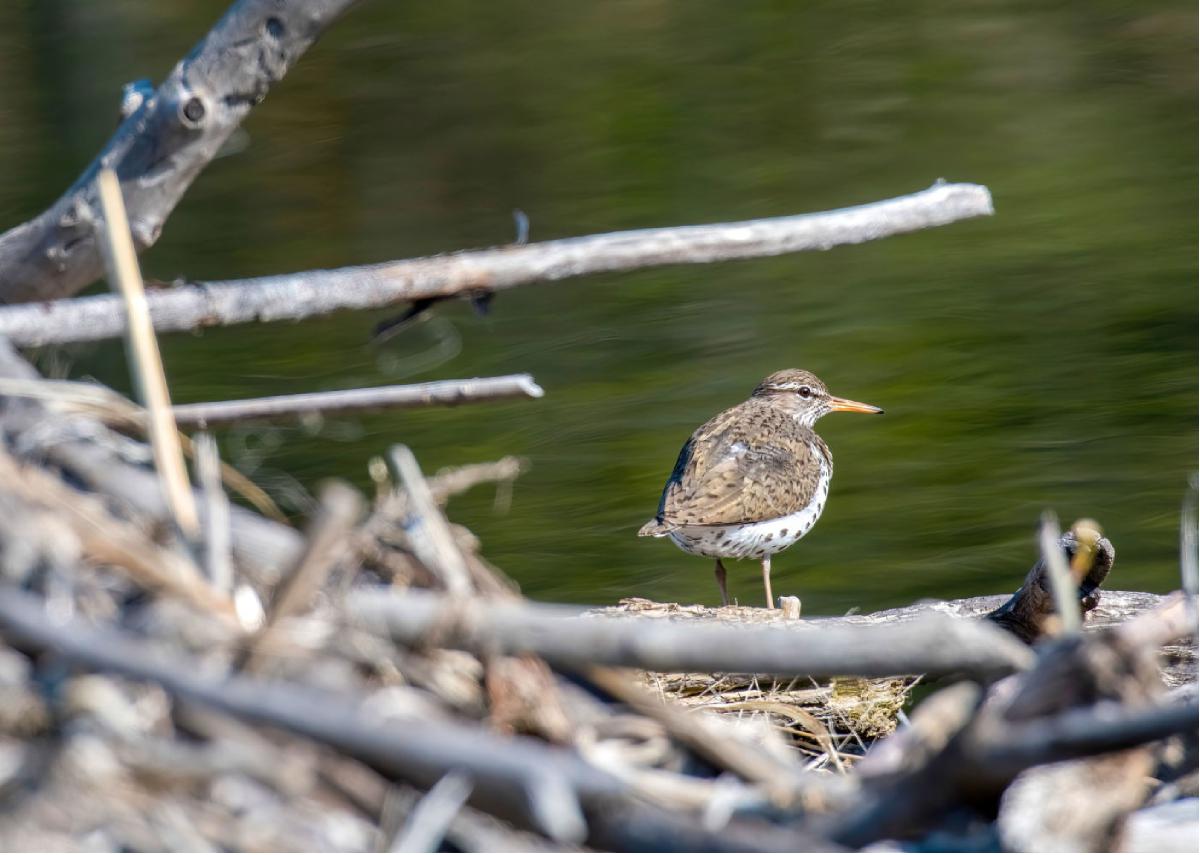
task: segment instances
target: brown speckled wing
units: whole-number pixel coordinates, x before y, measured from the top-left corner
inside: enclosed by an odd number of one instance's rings
[[[755,522],[782,517],[806,508],[818,485],[821,459],[817,454],[829,454],[815,433],[798,425],[790,415],[752,399],[715,417],[697,429],[683,448],[660,501],[658,518],[668,525],[722,525]]]

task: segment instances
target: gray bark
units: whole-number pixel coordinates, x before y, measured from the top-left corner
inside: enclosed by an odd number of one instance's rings
[[[1007,634],[983,622],[956,619],[930,610],[910,621],[873,624],[831,619],[792,621],[787,627],[591,616],[569,607],[452,599],[414,589],[401,594],[378,590],[353,592],[346,607],[362,626],[407,645],[438,644],[476,652],[533,653],[560,667],[579,668],[596,663],[670,672],[685,671],[827,676],[834,675],[887,676],[910,674],[944,675],[966,673],[982,677],[994,677],[1024,669],[1034,662],[1033,652]]]
[[[388,409],[403,409],[435,405],[448,406],[469,403],[536,398],[543,396],[543,391],[527,373],[497,377],[435,381],[426,383],[274,396],[262,398],[176,405],[172,409],[176,422],[182,425],[214,425],[258,419],[272,419],[294,417],[323,412],[364,412]]]
[[[205,37],[173,70],[161,86],[127,117],[99,155],[60,199],[39,216],[0,235],[0,304],[56,299],[76,293],[101,276],[104,267],[90,222],[99,210],[94,180],[101,167],[113,168],[119,177],[134,239],[139,252],[156,243],[166,220],[195,178],[248,113],[352,0],[312,0],[284,3],[273,0],[238,0]]]
[[[240,281],[193,283],[147,294],[155,330],[162,332],[262,321],[295,320],[342,310],[376,308],[399,302],[505,289],[528,283],[672,264],[694,264],[768,256],[854,244],[993,213],[990,191],[981,185],[940,183],[924,191],[874,203],[826,212],[732,223],[628,231],[363,266],[264,277]],[[21,347],[102,339],[123,335],[127,322],[119,301],[106,295],[41,305],[0,309],[0,334]],[[0,295],[4,294],[4,245],[0,237]]]

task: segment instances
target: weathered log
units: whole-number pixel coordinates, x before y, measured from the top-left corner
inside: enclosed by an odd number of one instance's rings
[[[401,594],[380,590],[358,590],[349,597],[348,612],[360,625],[408,645],[434,643],[478,652],[535,653],[551,663],[572,669],[595,663],[663,671],[710,671],[788,675],[837,675],[886,676],[923,673],[933,675],[968,673],[993,678],[1029,667],[1034,657],[1027,648],[984,622],[958,620],[931,612],[911,621],[854,627],[843,621],[821,619],[790,622],[788,626],[742,626],[719,623],[649,621],[632,618],[585,616],[582,609],[546,605],[455,600],[415,589]]]
[[[979,185],[940,183],[925,191],[874,203],[826,212],[731,223],[628,231],[355,267],[262,277],[243,281],[188,283],[148,295],[155,329],[164,332],[261,321],[293,320],[349,309],[377,308],[399,302],[426,300],[465,292],[496,291],[528,283],[672,264],[693,264],[766,256],[858,243],[993,213],[988,188]],[[118,303],[106,295],[45,304],[0,309],[0,334],[21,347],[96,340],[123,335],[125,320]]]
[[[1021,771],[1034,766],[1122,750],[1178,734],[1195,731],[1199,709],[1195,700],[1184,699],[1142,709],[1132,709],[1114,702],[1099,702],[1090,707],[1068,710],[1052,717],[1042,717],[1021,725],[1013,725],[987,732],[983,728],[971,749],[979,766],[988,770],[987,778],[1008,782]]]
[[[899,749],[878,747],[881,755],[896,751],[903,756],[876,769],[866,759],[856,768],[863,773],[864,790],[860,803],[816,828],[842,845],[858,848],[880,839],[910,836],[938,824],[941,814],[967,804],[985,808],[995,801],[1020,772],[1033,767],[1135,747],[1179,733],[1194,732],[1197,710],[1195,702],[1178,702],[1141,711],[1120,711],[1115,718],[1112,708],[1073,710],[1039,719],[1017,728],[1005,728],[993,712],[979,712],[980,692],[969,684],[959,683],[926,700],[913,717],[914,727],[923,727],[930,718],[938,718],[937,724],[919,737],[906,730],[891,739],[905,744]]]
[[[60,199],[39,216],[0,235],[0,304],[60,298],[77,292],[101,276],[102,262],[90,221],[98,207],[94,180],[100,168],[112,168],[119,176],[138,251],[155,244],[168,217],[193,181],[252,108],[353,0],[307,0],[285,4],[273,0],[238,0],[205,37],[174,69],[160,87],[126,118],[102,151]]]
[[[105,167],[98,172],[96,180],[102,218],[92,224],[99,238],[110,288],[121,298],[127,321],[126,348],[128,364],[137,394],[145,410],[145,425],[156,469],[164,495],[176,526],[188,541],[196,543],[200,535],[200,523],[196,500],[190,487],[178,431],[170,406],[170,394],[161,356],[146,305],[144,287],[117,176],[111,168]]]

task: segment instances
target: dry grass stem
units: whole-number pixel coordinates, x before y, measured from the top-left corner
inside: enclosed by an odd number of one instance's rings
[[[148,428],[156,466],[166,497],[179,528],[190,541],[197,542],[200,536],[200,523],[185,466],[172,412],[169,392],[126,214],[119,181],[112,169],[101,169],[96,178],[103,218],[98,224],[110,285],[122,296],[127,317],[127,349],[136,386],[148,411]]]
[[[1077,591],[1079,586],[1074,580],[1064,552],[1059,543],[1060,532],[1057,517],[1048,510],[1043,515],[1039,531],[1039,542],[1043,557],[1046,564],[1052,592],[1056,603],[1056,614],[1062,634],[1077,634],[1081,628]]]

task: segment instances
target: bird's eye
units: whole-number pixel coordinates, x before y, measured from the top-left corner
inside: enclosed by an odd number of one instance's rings
[[[799,396],[806,399],[812,397],[812,389],[808,386],[801,386],[798,390]]]

